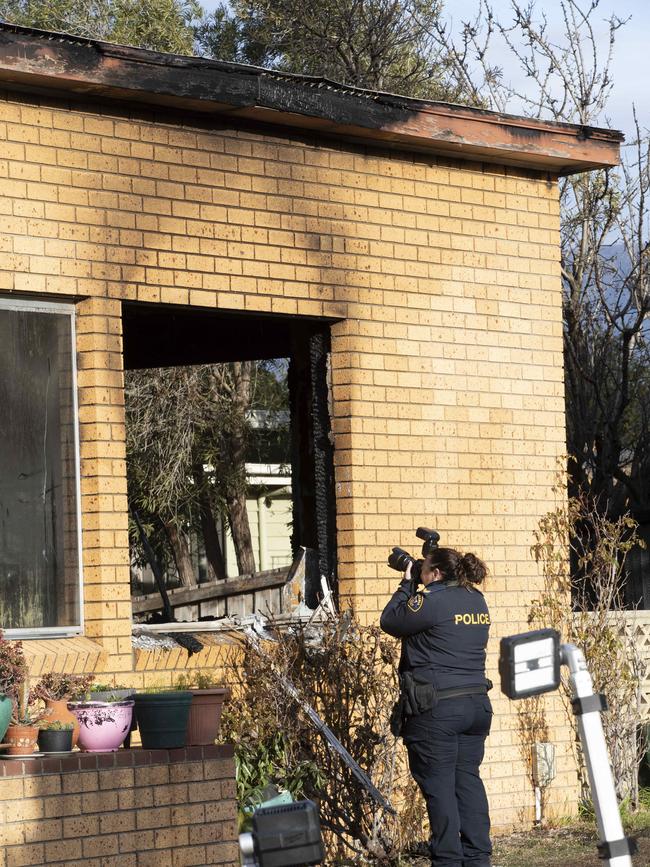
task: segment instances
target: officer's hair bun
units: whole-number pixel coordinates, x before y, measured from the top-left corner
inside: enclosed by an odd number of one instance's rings
[[[467,553],[461,559],[458,566],[459,577],[470,583],[477,584],[482,583],[487,575],[487,568],[484,562],[472,553]]]
[[[483,582],[488,573],[485,563],[472,553],[463,555],[455,549],[438,547],[428,555],[425,562],[429,569],[440,569],[444,580],[448,581],[455,580],[462,586],[475,585]]]

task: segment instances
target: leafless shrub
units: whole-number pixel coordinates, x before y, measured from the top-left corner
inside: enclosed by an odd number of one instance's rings
[[[557,628],[563,641],[579,646],[584,652],[596,691],[605,694],[609,709],[603,715],[603,725],[619,798],[628,798],[634,806],[638,799],[638,769],[643,752],[638,737],[642,722],[639,696],[640,680],[644,675],[634,634],[627,621],[623,595],[626,555],[637,545],[643,545],[637,535],[637,523],[627,514],[613,520],[603,516],[605,512],[584,493],[564,501],[540,520],[532,549],[535,559],[542,565],[544,582],[542,592],[533,605],[529,619],[532,625]],[[563,685],[563,695],[569,716],[570,693],[566,681]],[[561,499],[566,487],[563,479],[556,490]],[[581,759],[581,778],[586,796],[584,765]]]
[[[224,737],[235,745],[238,762],[239,793],[242,798],[256,784],[277,783],[318,803],[326,843],[328,864],[398,863],[399,858],[420,835],[425,808],[407,772],[402,747],[389,732],[388,717],[398,689],[394,667],[394,643],[373,626],[363,626],[349,611],[340,617],[331,617],[321,628],[319,641],[314,641],[313,632],[300,626],[277,634],[277,641],[264,644],[264,655],[246,646],[235,689],[239,697],[224,718]],[[390,816],[373,801],[366,790],[281,687],[279,675],[290,679],[386,798],[400,811],[397,817]]]

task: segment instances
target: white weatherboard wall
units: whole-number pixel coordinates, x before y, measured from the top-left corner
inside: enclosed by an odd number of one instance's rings
[[[292,501],[290,492],[283,495],[269,499],[265,497],[248,497],[246,502],[257,571],[264,571],[290,565],[292,561],[291,542]],[[232,537],[228,530],[226,540],[225,553],[228,578],[238,576],[237,562]],[[263,533],[260,539],[260,513],[261,509]],[[262,556],[265,549],[267,556]]]

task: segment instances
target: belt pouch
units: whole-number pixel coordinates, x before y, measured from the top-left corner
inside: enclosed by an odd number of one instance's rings
[[[390,730],[393,736],[398,737],[402,734],[405,718],[405,700],[404,696],[401,692],[398,699],[394,704],[390,714],[389,723]]]
[[[431,683],[421,683],[416,685],[415,690],[415,697],[418,710],[418,713],[425,713],[429,710],[432,710],[438,703],[438,698],[435,686]]]
[[[415,704],[417,708],[417,713],[421,714],[431,710],[436,706],[438,700],[435,685],[429,682],[418,681],[414,678],[414,684]]]
[[[437,703],[437,696],[435,687],[431,682],[417,680],[412,673],[407,671],[400,674],[400,696],[404,701],[404,716],[409,716],[418,715],[426,712],[432,709]]]

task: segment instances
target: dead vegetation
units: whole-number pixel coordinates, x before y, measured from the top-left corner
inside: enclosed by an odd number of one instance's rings
[[[421,822],[427,811],[406,769],[402,745],[389,732],[388,717],[397,692],[394,643],[373,626],[363,626],[350,610],[339,616],[330,616],[317,628],[301,625],[277,633],[277,641],[266,643],[262,657],[249,644],[238,669],[236,689],[239,698],[224,715],[223,738],[235,744],[240,805],[253,798],[271,782],[292,792],[295,797],[310,797],[318,803],[325,840],[328,864],[396,864],[423,835]],[[331,748],[281,686],[280,676],[288,678],[327,724],[379,790],[399,810],[396,817],[381,809],[335,751]]]

